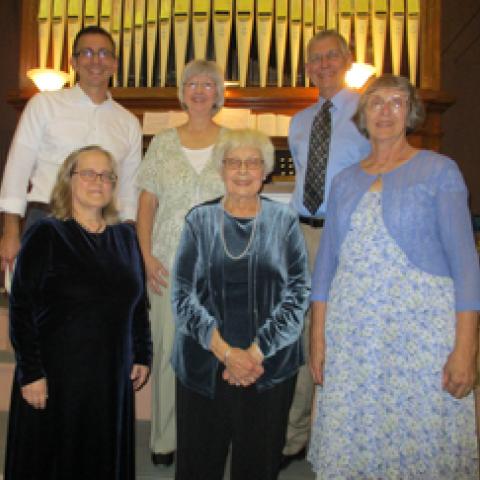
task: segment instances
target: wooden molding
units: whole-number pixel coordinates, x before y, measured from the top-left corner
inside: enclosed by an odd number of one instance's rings
[[[225,106],[232,108],[247,108],[256,113],[272,113],[292,115],[316,102],[318,98],[318,90],[313,87],[271,87],[267,88],[247,87],[245,88],[226,88],[225,93]],[[141,88],[112,88],[111,92],[114,99],[141,119],[145,111],[179,110],[180,106],[177,97],[177,88],[173,87],[155,88]],[[438,151],[442,135],[441,122],[441,115],[454,102],[454,98],[444,91],[426,90],[420,90],[420,95],[426,105],[427,117],[424,126],[417,132],[409,137],[412,144],[419,147],[432,149]],[[27,89],[11,91],[7,98],[8,103],[14,107],[20,113],[29,99],[36,91],[31,86]]]

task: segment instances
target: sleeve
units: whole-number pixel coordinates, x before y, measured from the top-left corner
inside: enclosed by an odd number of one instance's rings
[[[289,150],[291,153],[293,161],[295,166],[297,166],[297,153],[296,155],[297,150],[295,144],[294,146],[293,139],[295,138],[295,134],[297,130],[298,116],[298,114],[292,117],[290,122],[288,135],[287,139],[289,148]]]
[[[142,151],[142,131],[139,123],[136,118],[132,118],[132,123],[130,135],[130,147],[124,159],[118,159],[121,163],[121,169],[120,182],[118,192],[118,199],[120,207],[121,220],[135,220],[137,213],[138,190],[135,182],[133,180],[136,176],[141,161]]]
[[[453,280],[455,292],[455,305],[456,311],[480,311],[480,271],[478,254],[475,247],[471,218],[468,206],[468,193],[461,174],[455,163],[451,161],[441,175],[436,196],[437,223],[439,227],[441,240]]]
[[[336,208],[338,192],[337,182],[334,178],[327,203],[327,210],[325,223],[315,261],[312,277],[312,292],[310,300],[313,301],[327,302],[330,287],[338,265],[338,239],[334,233],[338,230],[336,225],[337,219],[336,214],[337,208]]]
[[[2,211],[23,216],[25,212],[27,203],[26,197],[30,179],[33,170],[34,170],[37,158],[37,152],[41,143],[43,135],[43,128],[47,119],[47,110],[43,94],[37,94],[28,102],[22,114],[13,138],[8,155],[0,193],[0,211]]]
[[[293,134],[295,127],[294,128],[295,121],[295,117],[294,115],[291,119],[289,126],[289,128],[287,140],[289,148],[290,152],[293,144],[291,143]]]
[[[10,329],[10,337],[15,353],[19,381],[22,386],[46,376],[42,362],[42,357],[39,338],[38,322],[40,321],[39,304],[41,292],[42,276],[51,246],[52,239],[49,233],[49,227],[44,224],[37,224],[27,231],[22,242],[22,246],[17,259],[9,301]]]
[[[182,233],[173,270],[172,287],[172,303],[176,324],[176,328],[184,334],[190,336],[205,349],[209,350],[214,329],[219,327],[217,321],[201,303],[200,299],[203,289],[207,289],[206,271],[207,267],[200,251],[198,239],[191,222],[187,218]]]
[[[162,162],[162,154],[159,146],[162,142],[162,135],[160,134],[155,137],[150,143],[146,153],[138,171],[138,175],[136,180],[137,186],[140,190],[145,190],[158,196],[158,180],[157,176],[158,168],[158,164]]]
[[[150,367],[152,362],[153,349],[150,324],[148,312],[148,299],[145,284],[145,276],[143,263],[136,235],[132,225],[125,225],[132,228],[131,234],[133,238],[135,255],[134,267],[137,271],[141,290],[134,310],[133,325],[133,333],[134,363],[144,365]]]
[[[280,304],[274,306],[271,314],[257,332],[257,339],[258,345],[266,359],[272,356],[281,349],[297,340],[301,334],[303,328],[305,313],[309,305],[310,281],[307,253],[303,236],[297,218],[292,223],[286,235],[286,245],[285,268],[287,272],[287,285]]]

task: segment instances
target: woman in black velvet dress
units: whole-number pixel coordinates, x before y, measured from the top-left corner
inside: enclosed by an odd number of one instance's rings
[[[10,299],[10,330],[17,363],[12,393],[6,456],[5,480],[134,479],[134,392],[143,386],[148,377],[151,354],[150,330],[146,308],[142,263],[133,226],[118,223],[113,201],[116,176],[112,156],[98,147],[90,146],[71,153],[60,170],[52,196],[52,217],[37,222],[25,234],[15,270]]]

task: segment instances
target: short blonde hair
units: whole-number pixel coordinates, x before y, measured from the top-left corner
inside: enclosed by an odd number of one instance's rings
[[[72,192],[72,176],[82,155],[89,152],[100,152],[108,159],[113,173],[117,174],[116,162],[110,152],[96,145],[89,145],[73,151],[65,160],[58,172],[56,182],[52,191],[50,203],[52,214],[55,218],[62,220],[66,220],[73,217]],[[115,203],[115,192],[114,190],[111,201],[102,209],[102,216],[108,225],[118,222],[118,212]]]
[[[192,60],[184,68],[181,81],[178,87],[178,96],[182,110],[187,110],[187,107],[184,102],[184,88],[186,83],[193,77],[199,75],[206,75],[216,84],[216,99],[212,111],[212,115],[216,114],[224,105],[224,75],[221,69],[214,61],[202,60]]]
[[[225,156],[232,150],[237,148],[246,147],[256,148],[260,151],[264,165],[264,171],[266,175],[270,174],[274,168],[274,146],[268,136],[256,130],[248,129],[239,129],[237,130],[229,130],[222,134],[219,140],[216,144],[213,151],[213,160],[216,164],[219,171],[223,170]]]
[[[407,102],[408,110],[406,118],[406,134],[411,133],[417,129],[424,121],[425,117],[425,112],[422,100],[420,98],[417,91],[406,77],[387,74],[374,78],[368,83],[364,92],[361,96],[358,104],[356,112],[352,118],[358,129],[368,139],[369,135],[366,124],[365,112],[369,97],[380,89],[387,88],[392,88],[400,90],[407,95]]]

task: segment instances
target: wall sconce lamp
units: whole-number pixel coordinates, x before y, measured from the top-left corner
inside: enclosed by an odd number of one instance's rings
[[[58,90],[62,88],[65,83],[69,80],[69,75],[66,73],[61,71],[50,69],[43,69],[39,68],[37,69],[31,69],[27,71],[27,77],[33,81],[33,82],[40,91],[47,91]]]
[[[376,71],[375,67],[369,64],[361,63],[353,63],[350,69],[346,72],[345,81],[348,87],[356,89],[360,89],[364,86],[367,81],[371,76],[375,75]]]

